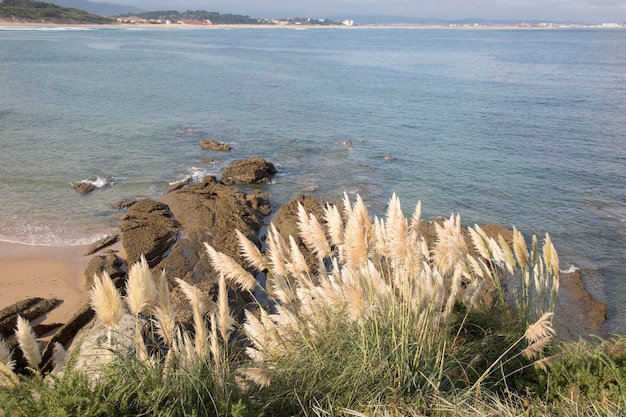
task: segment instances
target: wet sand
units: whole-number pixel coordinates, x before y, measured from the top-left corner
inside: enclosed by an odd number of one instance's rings
[[[88,291],[85,287],[83,272],[92,256],[83,256],[88,246],[38,246],[0,242],[0,310],[18,301],[31,297],[54,298],[62,300],[61,304],[49,313],[41,321],[45,323],[64,322],[74,314],[89,298]]]

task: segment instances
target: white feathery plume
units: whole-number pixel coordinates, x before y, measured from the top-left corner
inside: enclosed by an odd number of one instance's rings
[[[513,226],[513,249],[519,265],[523,268],[528,268],[528,257],[529,259],[528,251],[525,240],[521,232],[520,232]]]
[[[178,278],[176,280],[191,304],[194,323],[195,335],[195,347],[197,356],[201,358],[204,354],[204,349],[206,345],[207,335],[207,330],[203,319],[203,315],[210,311],[213,312],[217,311],[215,303],[202,294],[197,288]]]
[[[228,279],[240,286],[245,291],[252,291],[258,284],[254,276],[244,269],[235,261],[227,255],[217,251],[213,247],[206,243],[204,243],[206,249],[212,262],[213,267],[216,269]]]
[[[267,243],[267,255],[269,259],[269,263],[271,267],[271,271],[273,275],[287,276],[288,272],[285,265],[288,261],[288,252],[285,241],[278,232],[273,223],[268,228],[266,243]]]
[[[269,386],[271,379],[271,371],[267,369],[257,368],[240,368],[236,371],[241,375],[247,380],[253,382],[261,388]]]
[[[110,327],[118,323],[121,319],[123,312],[123,303],[120,295],[107,272],[103,271],[101,276],[94,275],[94,282],[90,296],[90,304],[94,311],[105,327]]]
[[[289,237],[289,241],[291,265],[293,269],[292,273],[296,276],[300,275],[302,273],[308,273],[309,269],[308,265],[294,237],[290,235]]]
[[[510,274],[513,274],[516,264],[514,256],[509,245],[502,236],[503,235],[498,235],[498,242],[500,246],[502,252],[504,263],[506,267]]]
[[[546,235],[543,249],[546,268],[550,271],[553,276],[558,277],[559,273],[559,261],[557,252],[551,240],[550,236],[547,232]]]
[[[7,368],[12,371],[15,366],[15,362],[12,358],[12,352],[10,351],[8,346],[4,340],[2,336],[0,336],[0,363],[6,365]]]
[[[16,330],[15,334],[16,338],[25,358],[30,366],[33,368],[37,368],[42,360],[35,334],[28,320],[18,315]]]
[[[128,273],[128,278],[126,284],[126,302],[132,314],[136,316],[144,312],[153,305],[156,298],[156,288],[147,262],[143,254],[140,261],[133,264]]]
[[[374,250],[378,255],[383,256],[388,254],[387,242],[386,237],[385,224],[383,220],[376,216],[375,215],[373,223],[373,231],[375,238]]]
[[[6,364],[0,361],[0,387],[14,387],[19,385],[19,379],[13,370],[14,363]]]
[[[411,220],[409,224],[409,229],[411,233],[415,234],[416,237],[418,237],[422,234],[420,233],[421,229],[421,201],[418,201],[415,208],[411,218]]]
[[[67,355],[65,350],[62,344],[58,342],[54,342],[53,349],[52,362],[54,367],[53,372],[58,373],[62,371],[65,365],[67,359]]]
[[[172,304],[170,294],[168,282],[166,277],[165,270],[163,270],[158,279],[156,285],[156,304],[153,310],[153,314],[155,319],[156,331],[169,347],[172,346],[175,333],[176,323],[176,313]]]
[[[343,196],[344,216],[347,218],[351,217],[353,214],[354,209],[347,193],[347,192],[344,191]]]
[[[361,219],[361,215],[357,214],[359,210],[355,209],[350,216],[347,221],[344,238],[345,242],[343,246],[345,249],[346,265],[353,269],[358,269],[360,265],[366,262],[368,258],[367,231],[363,225]]]
[[[385,231],[387,246],[390,255],[396,262],[400,262],[406,259],[408,250],[407,245],[408,224],[402,212],[400,201],[395,192],[390,199],[386,215]]]
[[[340,212],[338,208],[334,205],[328,203],[326,204],[324,220],[326,223],[330,239],[331,244],[337,247],[344,243],[343,235],[344,237],[344,229],[343,220]]]
[[[554,335],[554,331],[552,327],[552,323],[551,321],[554,313],[550,312],[546,312],[534,323],[530,325],[527,329],[525,333],[525,337],[531,344],[541,339]]]
[[[203,293],[196,287],[179,278],[174,278],[188,300],[191,304],[196,303],[198,304],[199,311],[201,315],[210,314],[215,314],[217,311],[217,307],[216,303]]]
[[[301,203],[298,203],[298,219],[297,224],[300,232],[300,236],[306,245],[319,259],[323,259],[329,256],[331,251],[329,243],[325,233],[316,217],[312,213],[308,214]]]
[[[210,348],[214,364],[215,382],[219,384],[221,380],[218,376],[221,370],[222,360],[221,350],[218,341],[217,317],[213,316],[211,319],[211,332],[209,336],[210,342]]]
[[[491,260],[491,255],[487,243],[488,239],[486,235],[482,229],[476,223],[473,228],[468,228],[472,241],[476,249],[480,256],[487,260]]]
[[[444,221],[442,226],[435,222],[435,226],[438,239],[433,249],[433,260],[440,270],[442,274],[446,274],[454,269],[458,265],[464,264],[467,252],[467,246],[463,238],[461,230],[460,217],[452,215],[450,218]]]
[[[257,246],[248,239],[243,233],[236,229],[235,231],[239,241],[239,245],[243,255],[244,259],[259,272],[263,271],[267,269],[267,263],[264,256],[261,253]]]
[[[228,300],[228,291],[225,278],[221,273],[218,283],[218,306],[219,328],[224,343],[228,343],[231,334],[235,323],[234,319],[231,317]]]

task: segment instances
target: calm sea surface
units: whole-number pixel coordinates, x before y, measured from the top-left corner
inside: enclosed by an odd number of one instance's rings
[[[460,213],[465,224],[495,222],[520,228],[526,236],[550,232],[565,269],[570,261],[580,267],[589,290],[612,308],[608,331],[626,332],[626,30],[425,30],[381,29],[356,30],[180,29],[80,29],[0,28],[0,240],[38,244],[82,244],[114,230],[118,213],[108,206],[124,198],[160,197],[170,182],[192,175],[217,174],[232,160],[260,156],[274,162],[279,171],[273,184],[265,186],[276,206],[303,192],[329,199],[360,192],[374,214],[382,213],[391,194],[397,192],[408,215],[420,199],[427,217]],[[88,196],[79,196],[69,183],[99,178],[108,185]],[[198,141],[208,137],[233,145],[231,153],[202,152]],[[202,157],[222,160],[212,164],[200,161]]]

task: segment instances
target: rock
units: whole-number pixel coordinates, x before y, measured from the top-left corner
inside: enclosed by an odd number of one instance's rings
[[[557,333],[557,337],[562,340],[577,340],[582,337],[584,338],[590,335],[603,336],[603,327],[608,317],[608,308],[606,304],[597,300],[592,299],[589,293],[585,288],[580,272],[577,268],[571,268],[566,272],[561,271],[559,279],[560,284],[554,318],[554,326]]]
[[[269,197],[270,195],[260,190],[256,189],[250,193],[246,195],[246,199],[253,209],[258,212],[267,217],[271,212],[271,205]]]
[[[200,142],[200,146],[203,150],[220,151],[229,151],[231,150],[231,146],[211,139],[205,139]]]
[[[97,186],[90,182],[78,182],[80,183],[72,184],[74,188],[78,193],[83,195],[88,194],[99,188]]]
[[[88,256],[93,254],[115,243],[119,240],[119,234],[114,234],[116,235],[111,235],[99,240],[91,245],[89,247],[83,256]]]
[[[125,209],[129,207],[137,201],[138,200],[130,199],[126,199],[109,205],[112,210],[120,210]]]
[[[66,347],[67,347],[79,331],[91,321],[94,317],[95,313],[87,303],[82,308],[75,313],[54,335],[44,349],[42,356],[42,371],[45,372],[52,369],[51,361],[53,352],[54,344],[57,342]]]
[[[169,193],[175,191],[184,187],[192,183],[192,178],[190,177],[185,178],[185,179],[168,184],[168,187],[166,193]]]
[[[261,158],[256,157],[251,159],[235,161],[222,171],[221,180],[222,183],[228,185],[238,184],[242,185],[267,183],[271,180],[271,176],[277,172],[275,166],[271,163]]]
[[[145,199],[137,202],[128,208],[127,216],[122,222],[121,227],[122,243],[127,255],[127,261],[130,265],[140,260],[140,256],[143,254],[151,267],[159,263],[164,255],[176,241],[180,227],[178,223],[173,217],[167,205],[150,199]]]
[[[178,277],[196,286],[207,294],[214,294],[218,277],[212,267],[204,243],[208,243],[217,250],[230,256],[242,265],[246,265],[240,253],[235,230],[239,230],[252,241],[260,245],[257,235],[262,225],[263,215],[252,206],[251,201],[259,208],[265,208],[263,194],[255,193],[250,197],[232,187],[218,183],[215,177],[207,176],[200,182],[194,183],[187,187],[164,196],[162,200],[170,209],[173,216],[180,226],[180,237],[171,250],[153,269],[157,271],[164,269],[168,278]],[[188,303],[176,286],[172,286],[175,303],[185,315],[189,310]],[[181,316],[181,321],[186,319]]]
[[[30,321],[39,317],[47,313],[57,307],[62,302],[57,299],[30,298],[13,304],[5,308],[0,311],[0,335],[4,337],[8,337],[14,334],[15,327],[17,322],[17,317],[21,316]]]
[[[84,271],[84,275],[86,280],[86,288],[91,288],[93,284],[93,279],[95,274],[100,275],[103,271],[107,272],[118,288],[123,284],[123,280],[126,276],[126,266],[124,261],[120,257],[113,253],[103,255],[95,256],[91,259]],[[122,282],[118,285],[117,279],[121,279]]]
[[[91,325],[84,328],[83,333],[79,338],[80,342],[76,344],[68,353],[75,356],[75,370],[87,374],[96,382],[103,374],[103,366],[118,358],[129,358],[136,355],[136,350],[139,345],[136,340],[136,327],[140,326],[139,334],[143,337],[145,332],[149,327],[146,323],[146,319],[140,316],[138,320],[131,314],[126,312],[122,316],[119,323],[112,325],[110,329],[103,326],[100,320],[93,321]],[[72,349],[78,349],[77,353]]]
[[[200,161],[207,164],[212,164],[220,162],[224,161],[223,160],[210,158],[206,158],[200,157],[201,158],[196,158]]]

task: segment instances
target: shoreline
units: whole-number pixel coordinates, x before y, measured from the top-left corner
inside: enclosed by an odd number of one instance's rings
[[[146,29],[290,29],[294,30],[303,29],[345,29],[349,30],[370,29],[443,29],[462,30],[466,29],[477,30],[546,30],[567,29],[572,27],[562,27],[555,26],[541,27],[535,26],[531,27],[527,27],[516,25],[495,25],[465,26],[435,25],[403,24],[359,25],[350,26],[346,25],[279,25],[247,24],[221,24],[205,25],[183,24],[176,23],[170,24],[157,24],[143,23],[129,24],[125,23],[111,24],[94,24],[90,23],[82,24],[68,24],[48,22],[20,22],[0,19],[0,27],[54,27],[61,28],[65,27],[70,28],[122,28],[127,29],[131,28]],[[588,27],[580,26],[580,28],[597,28],[595,27]]]
[[[66,323],[89,299],[89,291],[85,286],[84,270],[93,255],[83,256],[89,245],[65,246],[50,246],[0,242],[0,310],[14,303],[30,297],[55,298],[61,300],[61,304],[47,314],[35,320],[36,323]]]

